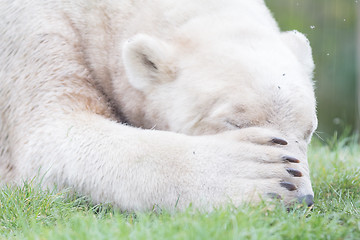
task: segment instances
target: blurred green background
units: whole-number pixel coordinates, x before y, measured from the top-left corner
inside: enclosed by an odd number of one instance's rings
[[[313,50],[313,55],[316,66],[315,74],[316,88],[316,93],[318,104],[318,111],[319,125],[317,133],[321,137],[325,139],[333,135],[335,131],[342,132],[346,126],[357,132],[359,126],[357,96],[357,36],[356,29],[357,15],[357,10],[360,0],[266,0],[267,5],[272,11],[282,30],[291,30],[295,29],[305,33],[311,43]]]

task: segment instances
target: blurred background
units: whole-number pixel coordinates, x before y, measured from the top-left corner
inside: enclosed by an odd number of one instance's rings
[[[305,34],[310,41],[313,49],[313,55],[316,66],[314,81],[316,81],[316,93],[318,104],[318,111],[319,125],[317,133],[321,138],[326,139],[333,136],[336,131],[339,135],[346,129],[347,131],[358,132],[360,127],[359,114],[359,105],[358,96],[360,92],[357,84],[358,80],[357,56],[360,56],[360,52],[357,48],[357,29],[357,16],[357,11],[360,17],[360,0],[265,0],[283,31],[296,29]]]

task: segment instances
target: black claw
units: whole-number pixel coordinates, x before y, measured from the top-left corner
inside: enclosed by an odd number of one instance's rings
[[[287,145],[288,144],[286,140],[279,138],[273,138],[271,141],[272,143],[282,145]]]
[[[282,198],[279,194],[275,193],[267,193],[267,196],[272,199],[276,199],[281,200]]]
[[[283,159],[285,161],[287,161],[293,163],[300,163],[300,160],[297,159],[293,157],[288,156],[284,156]]]
[[[283,187],[290,191],[294,191],[298,189],[297,188],[294,184],[287,182],[280,182],[281,187]]]
[[[287,168],[289,169],[286,169],[288,173],[295,177],[302,177],[303,176],[301,172],[297,170],[292,168]]]
[[[308,207],[312,207],[314,204],[314,196],[312,195],[306,195],[302,197],[299,197],[298,199],[299,203],[301,203],[305,202],[305,203]]]

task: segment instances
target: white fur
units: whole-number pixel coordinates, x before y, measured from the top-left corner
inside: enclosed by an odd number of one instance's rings
[[[269,193],[278,193],[287,202],[312,192],[306,155],[307,145],[317,124],[312,81],[313,64],[310,47],[301,33],[281,33],[262,0],[204,0],[196,1],[188,0],[118,1],[78,0],[22,1],[0,1],[0,172],[2,182],[17,182],[37,176],[44,176],[44,184],[51,186],[70,187],[82,194],[90,195],[95,202],[110,202],[124,210],[150,210],[155,204],[167,209],[184,208],[191,203],[196,207],[209,208],[231,202],[238,204],[244,201],[257,200]],[[292,182],[299,189],[291,192],[279,185],[280,181]],[[288,141],[288,146],[279,146],[270,142],[275,137],[282,137]],[[295,178],[285,170],[290,167],[302,171],[303,177]],[[299,164],[284,162],[282,156],[294,156],[301,160]]]

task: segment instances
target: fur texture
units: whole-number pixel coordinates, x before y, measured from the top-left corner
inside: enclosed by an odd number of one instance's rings
[[[110,202],[124,210],[150,210],[155,204],[167,209],[184,208],[191,203],[198,208],[210,208],[230,202],[238,204],[244,201],[256,201],[267,195],[279,195],[287,202],[308,195],[313,195],[306,155],[307,145],[317,124],[314,93],[311,79],[314,66],[309,45],[306,38],[299,32],[281,32],[262,0],[198,0],[111,1],[107,0],[54,0],[42,1],[5,0],[0,2],[0,172],[2,183],[17,182],[42,175],[46,186],[72,187],[79,193],[89,195],[97,202]]]

